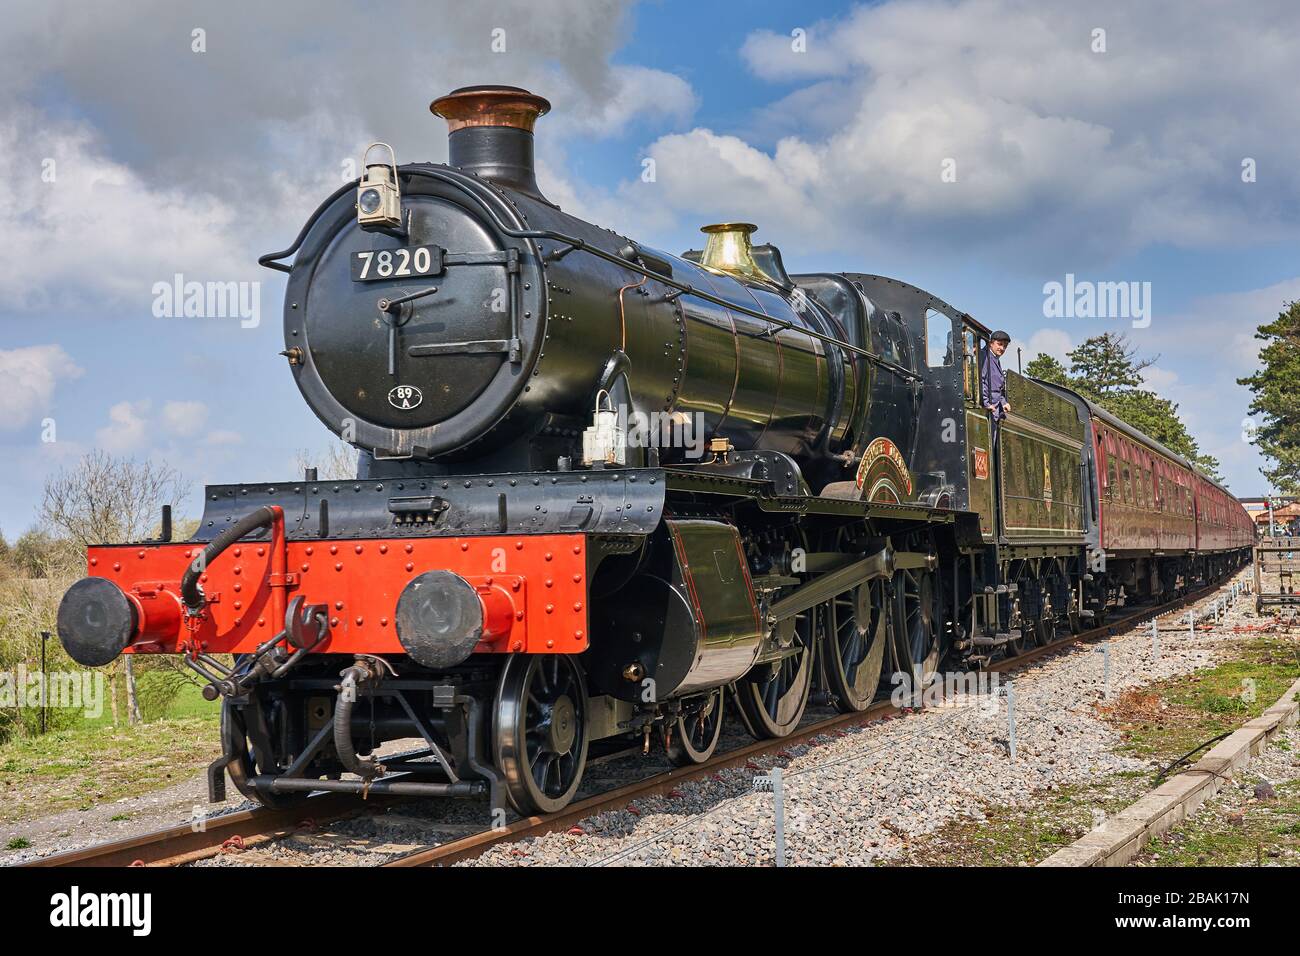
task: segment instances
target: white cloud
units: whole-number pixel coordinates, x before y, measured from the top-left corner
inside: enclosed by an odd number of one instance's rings
[[[572,101],[578,98],[562,91],[560,95],[550,97],[555,116],[541,121],[555,127],[556,122],[587,135],[604,137],[621,133],[631,121],[659,117],[682,122],[688,120],[697,107],[697,98],[689,83],[677,75],[660,70],[634,65],[616,65],[611,67],[609,87],[598,100],[584,104]]]
[[[181,271],[203,278],[230,280],[251,273],[250,263],[230,244],[236,215],[226,203],[204,194],[177,188],[159,188],[107,154],[104,143],[87,124],[58,122],[31,108],[16,108],[0,119],[0,167],[8,171],[0,180],[0,234],[7,249],[25,252],[0,257],[0,306],[25,310],[66,308],[73,304],[123,305],[141,315],[149,315],[152,283]],[[52,171],[52,182],[42,179]]]
[[[144,417],[149,412],[151,403],[147,400],[137,402],[123,401],[112,406],[109,410],[109,424],[96,431],[96,444],[107,451],[117,454],[132,452],[144,446],[148,437],[148,424]]]
[[[163,425],[173,434],[184,437],[191,437],[197,434],[207,419],[209,411],[205,403],[199,401],[188,400],[184,401],[167,401],[162,408]]]
[[[1068,368],[1069,364],[1068,353],[1075,347],[1068,332],[1058,329],[1048,328],[1035,331],[1031,336],[1024,354],[1031,360],[1041,354],[1046,354],[1055,358]]]
[[[585,139],[616,135],[638,120],[685,122],[697,106],[690,83],[668,71],[610,61],[629,34],[626,0],[555,0],[541,16],[532,0],[449,6],[406,0],[389,5],[381,28],[386,61],[409,67],[390,71],[380,95],[373,85],[374,58],[356,45],[373,34],[347,5],[290,0],[270,6],[234,3],[204,13],[207,52],[191,51],[192,13],[166,0],[142,0],[130,19],[54,0],[9,11],[0,41],[0,193],[0,242],[28,254],[0,258],[0,307],[124,306],[148,314],[151,286],[180,272],[205,282],[266,278],[254,262],[259,254],[287,241],[370,141],[392,141],[400,162],[446,160],[446,124],[426,111],[431,99],[454,88],[487,80],[531,87],[555,104],[537,144],[546,177],[566,193],[567,151]],[[54,160],[55,182],[42,181],[45,159]],[[489,46],[502,28],[505,53]]]
[[[1244,376],[1258,368],[1261,341],[1255,338],[1255,331],[1259,326],[1273,321],[1289,302],[1300,301],[1300,276],[1283,280],[1261,288],[1202,296],[1179,313],[1169,315],[1155,314],[1148,333],[1154,341],[1151,348],[1158,348],[1163,356],[1177,356],[1185,360],[1214,356],[1217,364],[1237,376]]]
[[[1030,265],[1060,256],[1082,268],[1158,242],[1187,247],[1290,236],[1287,210],[1300,201],[1300,170],[1290,159],[1300,148],[1300,128],[1276,122],[1293,111],[1292,92],[1300,80],[1300,60],[1276,27],[1285,5],[1230,7],[1208,1],[1178,4],[1176,16],[1160,5],[1045,5],[1017,0],[895,0],[857,7],[841,18],[809,25],[807,53],[793,52],[788,34],[760,31],[747,38],[741,52],[750,69],[762,79],[810,84],[759,114],[754,125],[777,142],[769,148],[709,128],[662,137],[649,150],[659,159],[662,200],[684,212],[739,210],[786,244],[810,251],[880,243],[931,244]],[[1246,185],[1240,176],[1243,155],[1270,169],[1268,181]],[[1106,24],[1108,52],[1092,52],[1092,28]],[[955,163],[955,182],[940,176],[948,159]],[[1214,50],[1214,69],[1192,50]]]
[[[38,415],[50,410],[56,387],[60,381],[78,377],[83,371],[60,345],[39,345],[0,351],[0,431],[20,428],[28,424]]]
[[[1181,382],[1177,372],[1153,364],[1142,371],[1141,376],[1145,387],[1161,395],[1168,395],[1171,389]]]
[[[761,226],[760,240],[775,235],[790,245],[814,244],[824,248],[836,204],[812,203],[809,192],[817,191],[818,159],[807,145],[792,137],[781,141],[771,156],[734,136],[698,128],[682,134],[671,134],[658,139],[648,151],[656,164],[657,189],[653,190],[655,202],[665,202],[691,216],[694,224],[718,221],[753,221]]]
[[[244,440],[242,435],[238,432],[227,429],[217,429],[208,433],[205,438],[207,444],[215,446],[225,446],[242,444]]]

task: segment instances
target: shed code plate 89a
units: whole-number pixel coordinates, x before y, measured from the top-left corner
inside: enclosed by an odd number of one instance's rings
[[[443,249],[436,245],[420,245],[389,250],[367,250],[354,253],[351,264],[352,280],[357,281],[374,281],[406,277],[421,277],[441,274],[443,270]]]

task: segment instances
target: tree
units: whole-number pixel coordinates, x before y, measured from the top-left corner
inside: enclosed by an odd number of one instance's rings
[[[91,545],[134,541],[142,539],[154,525],[163,505],[177,506],[188,490],[188,484],[170,465],[115,456],[95,449],[70,469],[63,469],[46,481],[41,511],[44,523],[60,531],[83,548]],[[128,721],[133,724],[141,721],[132,655],[125,655],[124,662]]]
[[[1135,348],[1131,347],[1123,334],[1108,332],[1086,340],[1069,354],[1071,376],[1085,388],[1090,395],[1100,398],[1137,388],[1143,383],[1141,372],[1158,361],[1158,356],[1148,359],[1139,359]]]
[[[335,439],[322,448],[311,451],[301,448],[296,455],[298,470],[301,472],[310,467],[316,467],[321,481],[350,480],[355,479],[357,474],[357,450],[348,443]]]
[[[1025,367],[1026,374],[1033,378],[1070,388],[1071,384],[1067,371],[1062,363],[1054,357],[1041,352],[1040,354]]]
[[[18,574],[26,578],[43,579],[75,566],[80,560],[76,545],[65,538],[57,538],[40,528],[33,528],[17,539],[12,548],[10,559]]]
[[[163,505],[177,506],[189,490],[189,484],[170,465],[115,456],[95,449],[69,469],[62,469],[45,483],[41,517],[49,526],[63,532],[81,546],[135,541],[144,538],[155,525]]]
[[[1025,369],[1031,377],[1071,388],[1128,424],[1190,461],[1200,470],[1221,481],[1218,459],[1201,453],[1197,444],[1178,415],[1178,405],[1141,386],[1143,382],[1141,372],[1155,363],[1159,357],[1142,358],[1122,334],[1108,332],[1088,339],[1069,353],[1069,370],[1055,357],[1040,353]]]
[[[1287,303],[1275,320],[1256,329],[1255,338],[1267,343],[1260,349],[1260,369],[1250,376],[1238,380],[1238,384],[1248,387],[1254,397],[1248,413],[1264,417],[1262,422],[1256,424],[1255,438],[1258,449],[1273,463],[1273,467],[1261,469],[1261,473],[1284,494],[1300,494],[1300,388],[1296,387],[1300,379],[1300,300]]]

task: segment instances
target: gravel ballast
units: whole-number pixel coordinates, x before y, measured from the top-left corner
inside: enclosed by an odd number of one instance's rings
[[[1108,655],[1110,694],[1214,665],[1230,641],[1241,640],[1230,627],[1255,618],[1248,600],[1238,600],[1217,628],[1189,634],[1185,619],[1163,618],[1157,655],[1149,625],[1140,625],[1101,644],[1081,645],[1035,663],[1014,674],[1016,760],[1009,758],[1007,699],[958,697],[941,705],[822,738],[703,781],[688,783],[667,797],[647,799],[625,809],[592,817],[569,831],[495,847],[465,865],[772,865],[775,861],[775,825],[772,795],[753,791],[753,778],[779,763],[785,775],[786,863],[798,865],[869,865],[898,856],[906,843],[957,819],[983,819],[982,807],[1031,802],[1035,796],[1116,773],[1148,769],[1149,762],[1115,752],[1121,737],[1100,718],[1096,706],[1104,700]],[[1197,603],[1203,613],[1212,597]]]

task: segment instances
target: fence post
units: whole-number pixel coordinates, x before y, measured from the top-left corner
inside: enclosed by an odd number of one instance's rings
[[[776,866],[781,867],[785,866],[785,844],[782,771],[781,767],[774,767],[771,772],[773,789],[776,836]]]
[[[755,789],[764,792],[768,791],[772,792],[774,800],[775,833],[776,845],[776,866],[781,867],[785,866],[784,800],[783,795],[783,775],[780,767],[774,767],[768,774],[758,776],[754,778]]]
[[[1015,713],[1015,700],[1014,683],[1010,680],[1006,686],[1008,721],[1008,738],[1010,759],[1014,761],[1016,756]]]
[[[40,727],[40,734],[43,735],[47,729],[48,680],[46,672],[47,663],[47,644],[51,635],[49,631],[41,631],[41,661],[40,670],[41,692]]]

